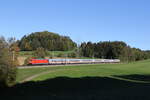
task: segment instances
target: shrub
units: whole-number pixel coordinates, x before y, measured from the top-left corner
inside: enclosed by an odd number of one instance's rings
[[[48,55],[48,51],[45,49],[41,47],[39,48],[38,48],[34,51],[33,55],[37,58],[44,58]]]
[[[71,53],[70,54],[69,52],[68,57],[75,58],[77,57],[77,54],[74,52]]]
[[[31,57],[27,57],[24,62],[24,65],[28,65],[30,60],[33,58]]]

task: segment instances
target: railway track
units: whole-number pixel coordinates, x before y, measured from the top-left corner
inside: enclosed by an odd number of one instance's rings
[[[19,69],[30,68],[36,68],[49,67],[53,67],[66,66],[71,66],[78,65],[76,66],[85,65],[91,65],[89,64],[62,64],[64,65],[60,64],[54,64],[56,65],[52,64],[54,65],[37,65],[23,66],[18,66]]]
[[[19,69],[32,68],[39,68],[50,67],[54,67],[67,66],[73,66],[77,65],[75,66],[87,65],[100,64],[120,64],[118,63],[90,63],[82,64],[84,63],[80,64],[53,64],[49,65],[51,64],[47,65],[36,65],[22,66],[18,66]]]

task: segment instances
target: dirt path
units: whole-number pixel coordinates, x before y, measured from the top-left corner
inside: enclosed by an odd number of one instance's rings
[[[35,78],[45,74],[48,74],[53,72],[65,70],[63,69],[58,69],[54,71],[50,70],[52,71],[43,72],[38,74],[36,74],[32,76],[28,77],[18,83],[22,83],[30,81]]]

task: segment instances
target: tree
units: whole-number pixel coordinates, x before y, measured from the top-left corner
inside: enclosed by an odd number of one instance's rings
[[[16,79],[16,63],[17,62],[13,61],[13,54],[12,49],[10,49],[12,45],[9,45],[2,36],[0,39],[0,86],[2,87],[9,86],[14,84]]]

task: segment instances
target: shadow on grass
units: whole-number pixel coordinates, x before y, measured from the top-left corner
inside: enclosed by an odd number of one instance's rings
[[[16,86],[3,90],[2,90],[0,98],[2,99],[0,100],[150,100],[150,84],[144,84],[131,82],[119,80],[111,78],[103,77],[90,77],[76,78],[62,77],[58,77],[56,78],[43,81],[35,82],[29,82],[21,84],[17,84]],[[135,76],[138,77],[138,76],[139,75]]]

